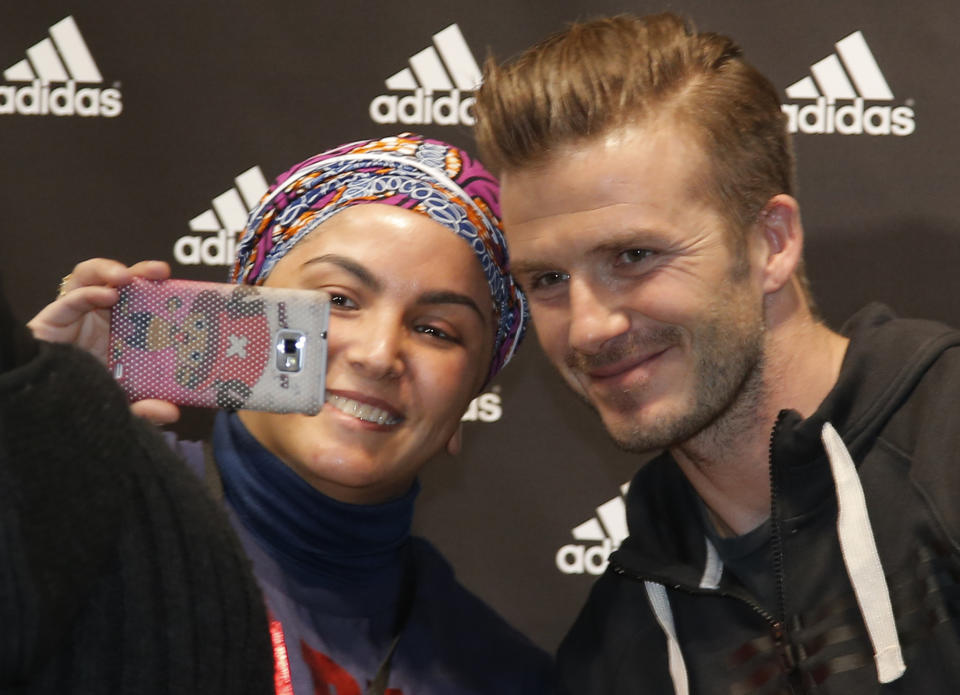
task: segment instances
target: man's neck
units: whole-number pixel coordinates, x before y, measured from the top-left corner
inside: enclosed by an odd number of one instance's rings
[[[712,425],[670,451],[679,466],[706,505],[721,535],[741,535],[760,525],[770,514],[769,446],[771,433],[779,412],[784,409],[796,409],[804,418],[812,414],[836,383],[848,341],[805,313],[774,322],[769,328],[766,340],[763,365],[749,377],[736,402]]]

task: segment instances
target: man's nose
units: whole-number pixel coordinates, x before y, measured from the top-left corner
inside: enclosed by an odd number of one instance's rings
[[[621,307],[620,298],[616,292],[586,278],[571,278],[569,292],[570,321],[569,326],[569,344],[570,348],[584,354],[594,354],[600,351],[607,341],[625,333],[629,328],[629,317]]]

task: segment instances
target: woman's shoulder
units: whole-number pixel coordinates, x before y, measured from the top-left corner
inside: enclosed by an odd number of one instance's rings
[[[461,678],[475,681],[479,692],[551,693],[552,661],[549,655],[513,626],[491,606],[460,583],[449,563],[428,540],[413,536],[411,545],[416,575],[416,596],[408,627],[409,632],[429,631],[434,643]],[[483,684],[496,684],[499,689],[485,690]]]

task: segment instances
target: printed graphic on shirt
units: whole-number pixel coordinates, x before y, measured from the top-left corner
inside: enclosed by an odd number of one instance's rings
[[[232,266],[236,255],[236,245],[239,235],[245,227],[247,216],[269,187],[259,166],[253,166],[233,179],[236,185],[212,199],[212,207],[189,221],[189,228],[194,234],[182,236],[174,242],[173,255],[176,263],[183,265]]]
[[[309,668],[314,682],[314,695],[364,695],[367,688],[362,689],[352,675],[328,656],[319,651],[313,649],[305,642],[301,640],[301,645],[303,657]],[[403,695],[402,689],[386,688],[384,691],[385,695]],[[366,685],[370,685],[369,680]]]
[[[781,108],[788,118],[788,128],[791,133],[857,135],[861,134],[907,136],[916,130],[915,113],[910,99],[905,105],[893,105],[894,96],[861,31],[856,31],[836,43],[836,52],[814,63],[810,69],[812,74],[789,85],[785,90],[787,98],[804,103],[784,103]]]
[[[374,123],[382,124],[427,125],[476,125],[473,110],[475,99],[473,94],[481,82],[482,73],[457,24],[452,24],[432,36],[432,44],[409,58],[409,66],[385,79],[385,86],[394,93],[377,95],[369,104],[369,114]]]
[[[327,655],[309,646],[304,640],[300,641],[302,656],[310,671],[313,684],[313,695],[364,695],[365,690],[361,690],[359,685],[352,675]],[[271,639],[274,656],[275,690],[276,695],[294,695],[288,654],[282,623],[271,615],[269,616]],[[383,695],[403,695],[402,689],[387,688]]]
[[[73,17],[68,16],[48,28],[49,36],[26,48],[26,57],[3,70],[3,77],[9,84],[0,85],[0,115],[47,116],[116,117],[122,113],[122,95],[117,85],[105,87],[102,75]]]
[[[581,542],[564,545],[557,552],[555,558],[557,569],[566,574],[585,574],[600,575],[605,571],[610,553],[617,549],[628,534],[626,518],[625,496],[629,488],[629,482],[620,486],[621,494],[596,507],[596,516],[576,526],[571,532],[574,539]]]

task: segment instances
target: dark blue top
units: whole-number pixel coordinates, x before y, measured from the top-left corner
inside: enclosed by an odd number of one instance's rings
[[[339,502],[321,494],[259,444],[234,415],[219,414],[214,427],[213,450],[230,514],[254,567],[272,617],[275,642],[286,654],[293,694],[327,692],[319,683],[334,684],[339,695],[363,694],[384,658],[396,633],[401,635],[391,662],[388,694],[397,695],[537,694],[549,692],[550,658],[457,582],[449,565],[429,542],[409,535],[418,484],[401,498],[379,505],[356,505]],[[203,468],[202,446],[182,441],[177,447],[196,471]]]

